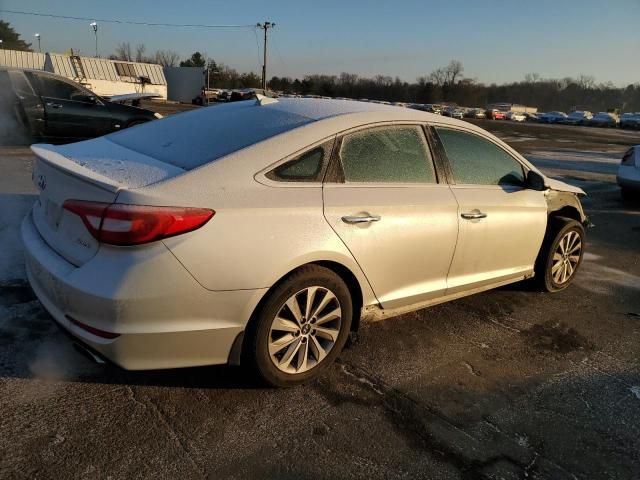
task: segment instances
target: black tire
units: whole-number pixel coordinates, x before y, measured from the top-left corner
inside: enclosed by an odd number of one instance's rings
[[[328,367],[333,363],[342,350],[349,336],[353,312],[352,299],[348,288],[344,281],[332,270],[316,265],[308,265],[293,272],[274,288],[256,312],[248,328],[243,348],[243,358],[242,363],[250,367],[263,383],[277,387],[289,387],[301,384],[316,378]],[[288,373],[283,371],[276,366],[269,352],[269,344],[271,340],[271,329],[274,319],[286,302],[293,296],[307,288],[315,286],[321,287],[334,294],[340,306],[341,316],[338,337],[325,357],[314,366],[301,373]]]
[[[563,290],[569,286],[573,281],[581,264],[585,248],[585,230],[581,223],[572,219],[561,217],[551,217],[549,220],[546,234],[535,264],[535,274],[534,281],[539,288],[544,291],[553,293]],[[579,235],[581,246],[578,260],[571,275],[563,282],[555,281],[552,271],[554,263],[554,254],[558,250],[560,242],[568,233],[573,231]]]
[[[621,197],[624,202],[632,202],[640,200],[640,194],[631,190],[631,189],[623,187],[621,187]]]

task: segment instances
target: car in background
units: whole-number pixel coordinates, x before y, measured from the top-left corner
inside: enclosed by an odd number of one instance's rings
[[[590,119],[593,118],[593,114],[588,111],[574,111],[569,113],[562,123],[569,125],[583,125],[587,124]]]
[[[586,125],[597,127],[607,127],[614,128],[618,126],[619,120],[614,114],[606,112],[599,112],[586,122]]]
[[[538,114],[538,122],[541,123],[555,124],[560,123],[564,123],[567,117],[566,113],[559,111],[553,111],[548,113]]]
[[[640,198],[640,144],[632,147],[623,155],[622,160],[617,173],[617,182],[621,189],[622,198],[626,200],[630,200],[633,198]]]
[[[538,117],[539,113],[527,112],[524,113],[527,122],[538,122]]]
[[[33,181],[40,195],[21,225],[28,281],[55,321],[85,347],[127,369],[140,370],[241,363],[271,385],[290,386],[310,381],[331,366],[362,318],[382,318],[531,278],[543,291],[558,292],[573,282],[583,257],[586,219],[580,201],[581,189],[547,177],[503,141],[474,125],[409,109],[353,101],[261,98],[195,110],[97,139],[61,146],[34,144]]]
[[[620,118],[619,124],[620,128],[627,129],[640,129],[640,112],[633,113],[624,113]]]
[[[229,101],[232,102],[247,100],[254,98],[256,94],[255,89],[249,88],[233,90],[229,98]]]
[[[217,97],[217,101],[220,102],[227,102],[230,100],[231,96],[231,91],[227,90],[222,90],[218,93]]]
[[[96,137],[144,123],[162,117],[150,110],[110,101],[97,95],[82,85],[59,75],[37,70],[2,67],[0,71],[0,123],[6,122],[13,126],[24,136],[32,138],[49,138],[58,141],[71,141]]]
[[[425,111],[439,115],[443,115],[443,110],[441,106],[440,105],[432,104],[426,104],[426,108]]]
[[[506,119],[512,121],[519,122],[525,122],[527,117],[524,114],[524,113],[512,111],[508,111],[506,115]]]
[[[464,113],[465,118],[469,118],[482,119],[486,118],[486,115],[484,110],[479,108],[473,108],[468,110]]]
[[[502,111],[495,109],[489,109],[491,110],[486,110],[485,113],[487,119],[498,120],[505,120],[506,118],[506,113]]]
[[[451,118],[462,119],[464,118],[464,110],[458,107],[450,106],[443,111],[443,115]]]

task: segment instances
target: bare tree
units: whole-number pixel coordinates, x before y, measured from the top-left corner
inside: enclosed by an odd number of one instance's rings
[[[165,67],[173,67],[177,66],[179,58],[179,54],[177,52],[168,50],[158,50],[155,55],[155,62]]]
[[[447,83],[450,85],[454,85],[458,79],[462,77],[464,70],[463,66],[461,62],[457,60],[452,60],[446,68],[446,73]]]
[[[542,79],[541,78],[540,74],[534,72],[532,73],[527,73],[525,76],[525,82],[530,84],[538,82]]]
[[[130,43],[124,42],[119,44],[116,48],[114,57],[118,60],[128,61],[132,61],[132,52]]]
[[[146,51],[146,47],[143,43],[136,45],[136,52],[135,61],[138,62],[145,62],[144,53]]]
[[[430,73],[428,80],[437,86],[441,87],[447,83],[448,78],[446,69],[444,67],[440,67]]]

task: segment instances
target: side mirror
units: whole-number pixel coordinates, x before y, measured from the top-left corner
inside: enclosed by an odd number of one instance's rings
[[[544,177],[536,171],[531,170],[527,172],[526,183],[526,188],[538,191],[542,191],[546,189],[545,184]]]

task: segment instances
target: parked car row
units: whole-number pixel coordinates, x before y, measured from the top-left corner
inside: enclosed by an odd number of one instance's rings
[[[405,107],[437,114],[452,118],[504,120],[519,122],[533,122],[551,124],[576,125],[604,127],[617,127],[631,129],[640,129],[640,112],[625,113],[619,117],[614,113],[606,112],[599,112],[595,114],[586,110],[575,110],[568,114],[561,111],[539,112],[529,112],[507,111],[474,107],[463,107],[455,105],[426,104],[416,103],[392,102],[381,100],[373,100],[362,98],[358,101],[371,103],[384,104]],[[313,95],[281,94],[281,97],[324,98],[328,99],[332,97]],[[350,100],[349,98],[340,97],[335,100]]]

